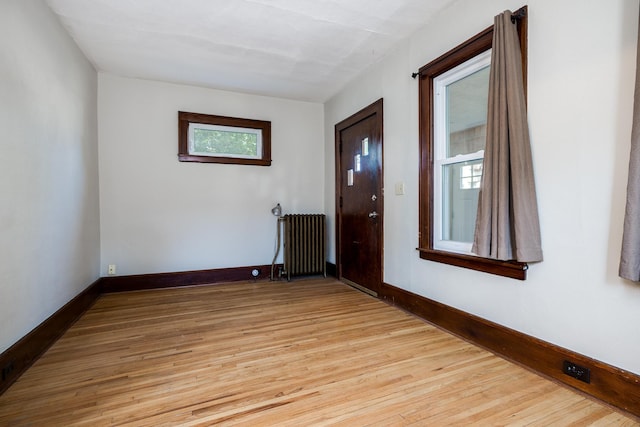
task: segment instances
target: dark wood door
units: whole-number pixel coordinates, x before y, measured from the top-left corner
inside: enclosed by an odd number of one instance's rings
[[[378,293],[382,280],[383,197],[382,190],[382,98],[380,100],[336,125],[336,129],[337,245],[337,267],[339,279],[373,294]]]

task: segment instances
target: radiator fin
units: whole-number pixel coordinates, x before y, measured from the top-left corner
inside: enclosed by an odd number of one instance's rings
[[[325,214],[291,214],[285,215],[284,250],[284,267],[289,281],[291,276],[302,275],[322,274],[326,277]]]

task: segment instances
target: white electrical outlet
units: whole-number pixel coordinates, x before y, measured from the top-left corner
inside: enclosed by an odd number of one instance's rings
[[[108,267],[108,275],[115,275],[116,273],[116,265],[114,264],[110,264]]]

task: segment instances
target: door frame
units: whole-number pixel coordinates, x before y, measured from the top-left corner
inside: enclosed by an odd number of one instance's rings
[[[379,201],[380,205],[379,214],[380,227],[378,227],[378,248],[377,259],[380,265],[380,276],[376,282],[375,294],[379,293],[383,279],[384,260],[383,256],[384,250],[384,200],[383,149],[383,98],[381,98],[335,125],[335,207],[336,229],[336,275],[339,280],[343,280],[342,273],[341,237],[342,227],[342,209],[340,201],[342,196],[342,189],[343,177],[341,171],[342,158],[341,147],[341,132],[346,129],[359,122],[372,116],[376,116],[374,132],[377,134],[379,141],[378,148],[379,168],[378,193],[380,197]],[[361,290],[367,292],[366,288]]]

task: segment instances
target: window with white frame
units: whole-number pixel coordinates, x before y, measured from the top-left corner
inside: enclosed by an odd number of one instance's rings
[[[242,164],[268,166],[271,164],[271,122],[258,120],[184,112],[179,112],[179,128],[178,155],[180,161],[190,162]]]
[[[434,187],[434,249],[470,254],[474,231],[486,136],[487,103],[491,50],[486,51],[438,76],[433,79],[434,95],[433,125],[434,139],[434,163],[433,167]]]

